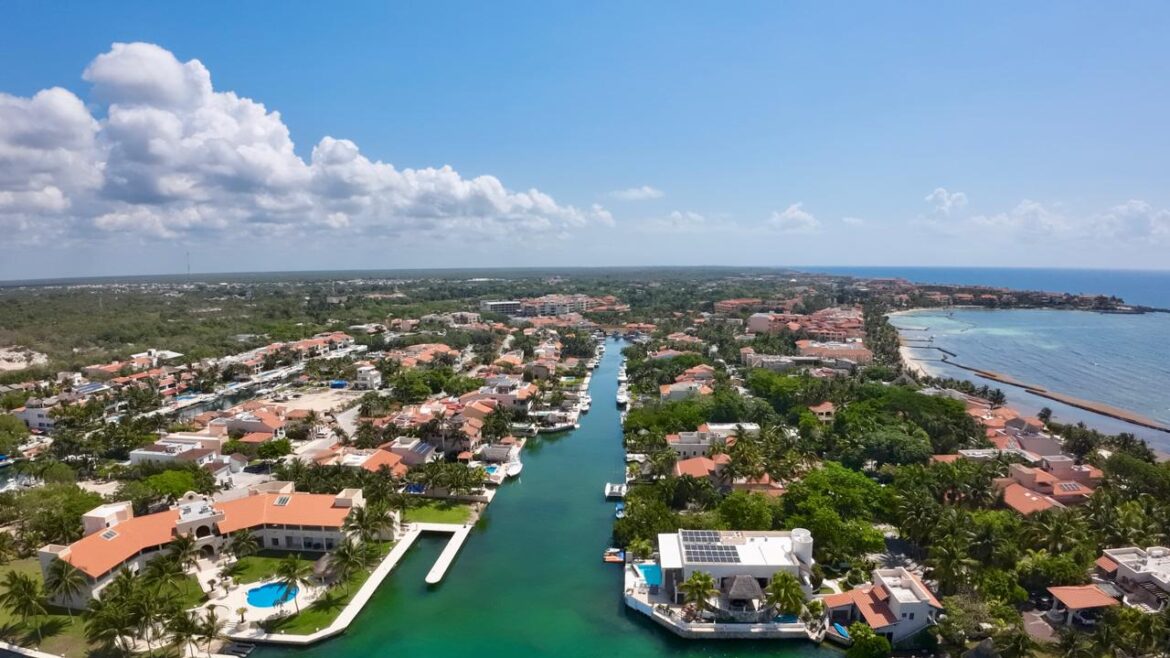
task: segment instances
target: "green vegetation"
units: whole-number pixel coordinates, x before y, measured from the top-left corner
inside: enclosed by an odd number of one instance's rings
[[[347,577],[338,582],[322,597],[297,613],[279,618],[265,627],[267,631],[291,634],[310,634],[326,627],[333,622],[372,573],[372,569],[388,554],[393,545],[393,542],[375,542],[371,544],[373,551],[363,568],[353,569]]]
[[[414,502],[406,511],[403,521],[411,523],[436,523],[463,524],[470,520],[472,512],[471,506],[467,504],[438,500],[429,500],[420,503]]]
[[[273,579],[277,574],[281,563],[291,557],[311,567],[320,554],[265,550],[256,554],[239,558],[236,562],[237,567],[232,570],[232,576],[235,581],[242,584],[260,582]]]

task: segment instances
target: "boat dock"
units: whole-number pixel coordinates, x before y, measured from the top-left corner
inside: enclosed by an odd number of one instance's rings
[[[412,526],[423,532],[439,532],[452,534],[451,538],[431,569],[425,579],[426,583],[432,585],[441,582],[450,565],[454,560],[471,531],[473,525],[467,524],[462,525],[452,524],[424,523],[417,523]]]

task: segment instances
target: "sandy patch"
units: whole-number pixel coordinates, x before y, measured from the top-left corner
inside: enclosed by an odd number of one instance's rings
[[[314,389],[304,393],[302,397],[279,403],[288,410],[302,410],[313,411],[322,414],[343,408],[361,396],[364,392],[342,389]]]
[[[0,371],[14,371],[36,366],[43,366],[48,364],[48,357],[44,354],[18,346],[0,347]]]

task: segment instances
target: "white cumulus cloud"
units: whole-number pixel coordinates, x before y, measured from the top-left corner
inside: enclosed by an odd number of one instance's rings
[[[793,203],[783,211],[773,212],[770,221],[771,225],[783,232],[790,233],[811,233],[819,229],[820,221],[813,215],[802,208],[803,203]]]
[[[127,232],[164,238],[204,234],[264,234],[327,231],[370,235],[415,232],[458,237],[552,235],[594,224],[613,224],[613,216],[599,204],[584,209],[562,204],[538,189],[513,190],[491,175],[466,178],[450,167],[402,168],[365,156],[353,141],[326,136],[314,146],[307,162],[296,154],[293,140],[279,113],[252,99],[214,88],[209,70],[198,60],[181,61],[167,50],[151,43],[118,44],[94,59],[82,75],[92,86],[92,101],[105,110],[93,116],[82,99],[64,89],[46,89],[29,98],[0,94],[0,226],[18,226],[42,234],[72,235]]]
[[[640,201],[658,199],[664,197],[664,191],[647,185],[630,188],[610,192],[608,196],[614,199],[625,201]]]
[[[966,194],[962,192],[949,192],[946,188],[938,187],[925,197],[924,201],[932,204],[937,212],[947,215],[966,206],[968,200]]]

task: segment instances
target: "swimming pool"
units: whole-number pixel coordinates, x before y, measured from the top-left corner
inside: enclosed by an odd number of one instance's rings
[[[285,585],[278,583],[270,583],[247,590],[247,601],[250,606],[262,608],[274,607],[279,604],[291,601],[297,594],[299,590],[296,586],[286,590]]]
[[[774,622],[788,624],[795,623],[799,622],[799,616],[792,614],[782,614],[774,618]]]
[[[495,475],[499,470],[499,465],[493,464],[484,467],[488,475]]]
[[[659,586],[662,584],[662,574],[660,565],[656,564],[645,564],[636,566],[643,579],[648,585]]]

